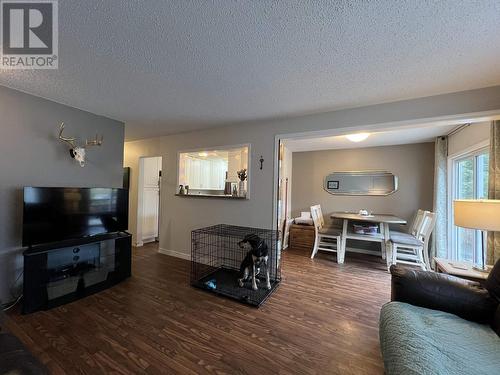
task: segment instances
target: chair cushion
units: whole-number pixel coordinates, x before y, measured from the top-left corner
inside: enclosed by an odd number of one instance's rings
[[[298,217],[294,219],[295,224],[302,225],[307,225],[311,226],[314,225],[313,219],[311,218],[304,218]]]
[[[387,375],[402,374],[468,374],[484,375],[500,373],[500,339],[489,326],[465,320],[449,313],[415,306],[400,302],[390,302],[382,307],[380,318],[380,343]]]
[[[424,243],[410,234],[405,233],[397,234],[395,234],[395,233],[390,235],[390,240],[394,243],[405,245],[416,246],[422,246],[423,244]]]
[[[392,236],[403,235],[401,236],[409,235],[409,233],[401,231],[390,230],[390,236]]]

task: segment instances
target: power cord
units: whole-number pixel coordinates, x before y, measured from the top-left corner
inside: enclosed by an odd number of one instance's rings
[[[15,297],[12,293],[12,290],[16,285],[20,278],[23,274],[24,273],[24,269],[18,276],[11,287],[10,290],[12,296]]]
[[[3,307],[3,312],[5,312],[9,310],[14,307],[14,306],[18,304],[18,302],[22,299],[23,295],[22,293],[16,300],[9,305],[5,307]]]
[[[5,312],[9,310],[19,303],[18,302],[21,300],[21,299],[23,296],[22,292],[19,296],[16,297],[12,292],[12,290],[16,285],[20,278],[23,274],[23,270],[18,276],[14,282],[10,289],[10,292],[15,301],[7,305],[2,306],[2,310]]]

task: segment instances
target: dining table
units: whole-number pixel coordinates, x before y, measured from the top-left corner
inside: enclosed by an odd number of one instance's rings
[[[374,242],[377,242],[381,244],[382,259],[387,258],[387,251],[390,247],[389,240],[390,242],[390,224],[394,224],[407,225],[407,220],[391,214],[373,214],[363,215],[359,213],[347,212],[334,212],[329,216],[333,219],[340,219],[343,223],[342,227],[341,248],[345,254],[347,239],[351,239]],[[363,234],[355,233],[350,224],[350,222],[361,222],[377,224],[379,230],[377,233]],[[387,259],[389,263],[390,259]]]

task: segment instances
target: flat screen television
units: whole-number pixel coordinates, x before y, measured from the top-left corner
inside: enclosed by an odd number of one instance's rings
[[[116,188],[70,188],[48,187],[24,187],[23,223],[23,236],[22,240],[23,246],[29,246],[108,233],[123,231],[128,228],[128,190]]]

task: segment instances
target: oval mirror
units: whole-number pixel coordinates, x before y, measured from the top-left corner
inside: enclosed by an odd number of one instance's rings
[[[324,189],[331,194],[338,195],[360,195],[383,196],[389,195],[398,190],[398,177],[391,173],[386,171],[346,171],[344,172],[334,172],[325,177],[324,184]]]

